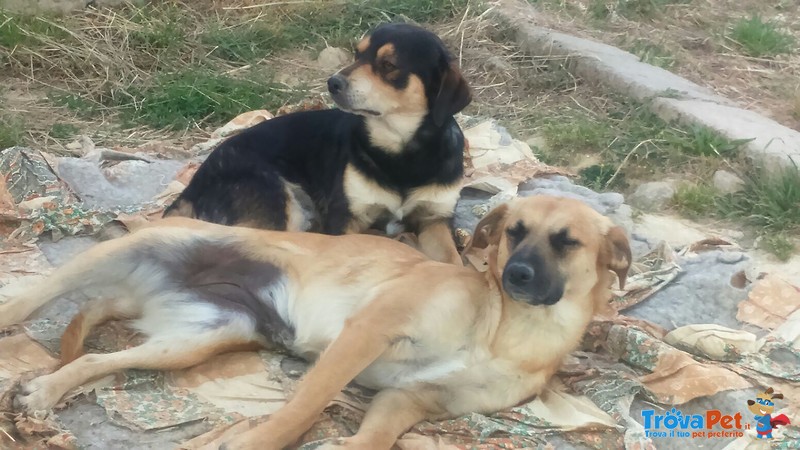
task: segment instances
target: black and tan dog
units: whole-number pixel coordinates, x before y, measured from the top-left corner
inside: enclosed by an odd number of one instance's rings
[[[339,109],[295,113],[266,121],[228,139],[212,152],[181,195],[165,212],[165,216],[185,216],[221,224],[291,231],[315,231],[327,234],[361,233],[372,227],[380,228],[393,221],[403,223],[405,231],[417,233],[422,251],[435,260],[461,263],[449,226],[459,194],[463,172],[464,136],[453,116],[471,102],[470,90],[441,40],[431,32],[410,24],[387,24],[379,27],[357,45],[354,63],[328,79],[328,88]]]
[[[515,200],[490,212],[479,224],[472,245],[488,249],[488,272],[432,261],[411,247],[384,237],[365,235],[330,236],[223,226],[184,218],[167,219],[122,238],[99,244],[56,271],[46,281],[0,305],[0,326],[21,320],[52,299],[77,290],[103,288],[109,299],[90,301],[73,320],[62,339],[63,368],[25,384],[17,402],[26,411],[51,409],[67,391],[96,377],[127,368],[176,369],[195,365],[220,352],[276,343],[317,362],[300,383],[292,400],[263,424],[246,432],[234,427],[227,449],[280,449],[294,442],[310,427],[324,408],[351,380],[381,390],[371,404],[358,433],[343,444],[348,448],[389,449],[400,434],[420,420],[450,417],[472,412],[491,412],[510,407],[540,392],[566,355],[577,345],[595,311],[608,303],[614,271],[623,285],[631,260],[628,240],[621,229],[580,201],[542,196]],[[149,339],[139,346],[114,353],[80,355],[84,338],[94,325],[111,318],[126,318]]]

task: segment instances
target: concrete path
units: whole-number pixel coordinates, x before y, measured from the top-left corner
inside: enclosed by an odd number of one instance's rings
[[[641,100],[653,99],[652,110],[666,120],[677,119],[684,122],[704,125],[717,131],[730,139],[754,139],[745,146],[747,154],[770,169],[800,165],[800,132],[793,130],[757,113],[743,109],[730,100],[692,82],[663,69],[641,62],[637,56],[609,45],[561,33],[536,25],[537,12],[528,2],[521,0],[500,0],[494,10],[496,19],[512,26],[516,31],[516,38],[523,51],[538,56],[569,57],[572,71],[590,82],[599,83],[619,93]]]

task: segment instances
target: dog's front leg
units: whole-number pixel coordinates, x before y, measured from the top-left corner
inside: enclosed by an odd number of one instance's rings
[[[459,265],[464,265],[456,247],[452,234],[451,228],[445,219],[431,221],[421,225],[418,233],[419,243],[419,248],[425,255],[434,260]]]
[[[351,450],[387,450],[392,448],[399,436],[421,421],[436,416],[440,416],[443,412],[438,405],[436,392],[431,390],[415,391],[396,389],[387,389],[378,393],[367,410],[366,415],[357,433],[352,437],[345,439],[341,445],[328,445],[320,448],[327,450],[341,448]]]
[[[281,449],[291,444],[301,437],[313,424],[323,410],[343,388],[387,349],[392,339],[391,329],[385,317],[375,317],[367,311],[363,311],[348,321],[340,334],[321,355],[318,361],[299,384],[295,394],[288,404],[272,415],[268,421],[224,443],[220,448],[226,450],[250,450]],[[370,304],[365,310],[376,309]]]

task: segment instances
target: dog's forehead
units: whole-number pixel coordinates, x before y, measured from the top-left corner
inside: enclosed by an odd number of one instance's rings
[[[433,58],[440,54],[444,48],[439,38],[431,32],[420,27],[408,24],[388,24],[377,27],[370,35],[364,37],[356,46],[358,51],[372,55],[381,52],[387,52],[390,48],[392,53],[400,57]]]
[[[518,199],[512,203],[509,211],[508,222],[509,226],[519,223],[524,224],[527,228],[549,233],[556,233],[566,229],[572,237],[589,238],[600,235],[608,228],[608,220],[583,202],[574,199],[543,196],[530,197]]]

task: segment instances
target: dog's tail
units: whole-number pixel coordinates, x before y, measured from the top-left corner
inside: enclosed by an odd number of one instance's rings
[[[98,244],[57,269],[49,277],[27,277],[0,289],[0,300],[9,299],[0,305],[0,327],[22,322],[38,309],[53,300],[72,292],[90,289],[110,290],[110,297],[133,297],[142,298],[144,288],[152,292],[165,278],[165,264],[158,264],[158,253],[166,253],[173,244],[180,244],[188,238],[178,229],[162,229],[150,228],[121,238],[103,242]]]

